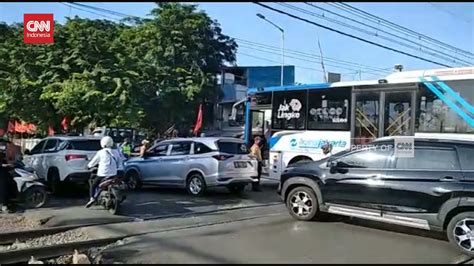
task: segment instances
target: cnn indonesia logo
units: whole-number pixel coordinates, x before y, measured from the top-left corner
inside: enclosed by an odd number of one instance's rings
[[[53,14],[24,14],[24,43],[37,44],[45,44],[54,42],[54,23]]]

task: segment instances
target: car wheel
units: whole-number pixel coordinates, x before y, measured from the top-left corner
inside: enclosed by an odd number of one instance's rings
[[[126,175],[126,182],[130,190],[136,190],[140,189],[142,185],[139,175],[136,171],[128,171]]]
[[[60,182],[59,172],[55,169],[53,169],[49,171],[48,176],[48,186],[50,189],[53,195],[59,195],[61,191],[62,185],[61,180]]]
[[[470,256],[474,256],[474,212],[463,212],[453,217],[449,223],[447,227],[447,236],[450,242],[454,245],[461,251]]]
[[[288,209],[290,214],[296,219],[306,221],[314,219],[318,211],[318,203],[317,198],[314,192],[311,188],[304,186],[300,186],[291,190],[286,199],[286,205]]]
[[[200,173],[194,173],[188,178],[187,185],[187,189],[188,193],[194,196],[202,196],[204,193],[206,189],[206,185],[204,180]]]
[[[114,191],[110,190],[109,189],[110,200],[109,198],[108,206],[106,206],[106,207],[111,214],[116,215],[120,212],[119,211],[120,204],[119,200],[116,195]]]
[[[46,203],[47,197],[47,193],[44,187],[40,186],[32,186],[25,190],[22,194],[22,205],[27,208],[41,208]]]
[[[238,184],[240,185],[230,185],[227,187],[230,192],[233,193],[238,194],[242,193],[245,189],[246,185]]]

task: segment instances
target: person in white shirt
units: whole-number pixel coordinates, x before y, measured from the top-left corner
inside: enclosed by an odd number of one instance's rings
[[[95,193],[96,189],[103,179],[113,177],[117,175],[117,170],[123,167],[120,165],[123,163],[122,159],[118,151],[112,149],[114,144],[112,137],[106,136],[102,138],[100,143],[102,148],[103,149],[99,150],[89,163],[87,168],[91,168],[98,165],[97,175],[93,181],[90,187],[90,199],[86,206],[88,209],[96,201],[95,197]]]

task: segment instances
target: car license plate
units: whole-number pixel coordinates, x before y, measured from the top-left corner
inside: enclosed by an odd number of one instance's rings
[[[235,169],[236,168],[245,168],[247,167],[247,163],[245,162],[234,162]]]

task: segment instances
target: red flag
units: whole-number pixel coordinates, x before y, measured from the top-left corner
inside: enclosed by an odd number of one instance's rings
[[[62,126],[63,131],[67,131],[68,129],[69,120],[68,117],[64,117],[61,123],[61,128]]]
[[[10,133],[15,133],[15,125],[11,120],[10,122],[9,120],[8,125],[7,131]]]
[[[32,134],[36,132],[37,128],[36,127],[34,124],[27,124],[27,129],[28,133]]]
[[[15,121],[15,131],[19,133],[25,133],[27,131],[27,127],[21,122]]]
[[[193,134],[196,136],[201,128],[202,126],[202,103],[201,105],[200,103],[199,108],[197,119],[194,130],[193,129]]]
[[[48,136],[54,136],[55,132],[53,128],[50,126],[48,128]]]

